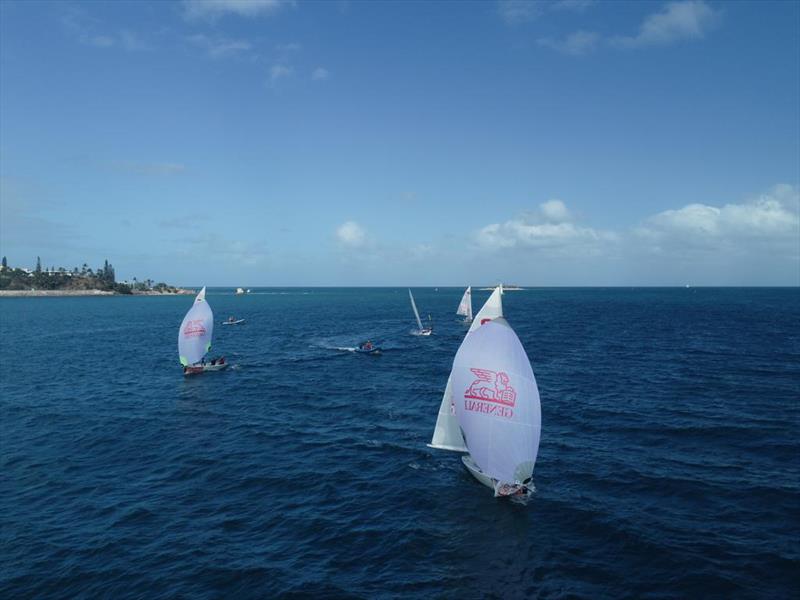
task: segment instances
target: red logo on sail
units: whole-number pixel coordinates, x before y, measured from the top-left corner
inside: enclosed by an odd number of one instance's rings
[[[183,335],[186,337],[199,337],[205,335],[206,329],[203,320],[199,319],[200,320],[192,320],[188,321],[183,331]]]
[[[477,379],[471,384],[464,394],[464,399],[468,398],[496,403],[514,407],[516,399],[516,390],[509,384],[510,380],[506,373],[482,369],[471,368],[472,373],[476,375]]]

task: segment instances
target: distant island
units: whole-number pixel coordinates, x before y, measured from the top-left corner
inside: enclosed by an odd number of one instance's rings
[[[9,267],[5,255],[0,266],[0,296],[65,296],[88,295],[145,295],[190,294],[194,292],[160,282],[154,284],[151,279],[116,282],[114,267],[106,259],[103,266],[93,271],[85,262],[81,268],[75,267],[71,270],[63,267],[51,267],[46,269],[42,267],[40,257],[37,257],[36,268]]]

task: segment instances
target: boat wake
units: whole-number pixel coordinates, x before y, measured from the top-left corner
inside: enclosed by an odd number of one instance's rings
[[[272,291],[268,292],[247,292],[246,295],[250,295],[254,296],[259,295],[265,295],[269,296],[278,295],[309,295],[313,292],[307,291]]]

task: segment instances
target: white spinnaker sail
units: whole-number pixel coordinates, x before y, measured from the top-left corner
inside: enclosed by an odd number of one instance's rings
[[[471,321],[473,317],[472,311],[471,290],[471,286],[466,289],[463,296],[461,300],[456,314],[458,315],[465,316],[467,321]]]
[[[415,316],[420,332],[423,328],[419,314],[415,303],[414,298],[410,290],[411,289],[408,290],[411,303]]]
[[[210,349],[213,332],[213,314],[211,308],[205,300],[205,286],[197,296],[192,306],[184,318],[179,330],[178,345],[180,361],[184,366],[195,364],[201,360]]]
[[[449,377],[440,407],[434,432],[431,442],[428,446],[433,448],[463,452],[467,451],[456,416],[452,391],[451,378]],[[469,330],[471,332],[480,327],[481,322],[488,322],[503,315],[502,301],[501,296],[503,288],[497,287],[476,316]]]
[[[534,375],[526,353],[515,333],[504,319],[497,318],[467,335],[455,358],[451,376],[454,403],[459,424],[464,434],[470,456],[485,474],[501,483],[515,484],[525,482],[532,474],[538,451],[541,426],[541,412],[539,394]]]

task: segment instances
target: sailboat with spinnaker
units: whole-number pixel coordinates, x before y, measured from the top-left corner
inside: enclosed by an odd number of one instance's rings
[[[468,453],[462,457],[463,464],[476,479],[493,490],[496,496],[528,495],[533,489],[532,475],[538,451],[541,426],[541,411],[538,390],[531,366],[521,342],[503,316],[502,287],[497,287],[477,315],[455,357],[440,408],[430,447]]]
[[[228,365],[224,357],[217,358],[207,361],[206,354],[210,352],[214,326],[213,313],[205,297],[206,288],[204,286],[196,297],[194,303],[185,316],[180,326],[178,341],[179,358],[185,375],[197,374],[207,371],[216,371],[225,369]]]

